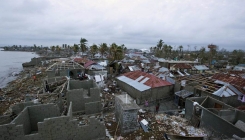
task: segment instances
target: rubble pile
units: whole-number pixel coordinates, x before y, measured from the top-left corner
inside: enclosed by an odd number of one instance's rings
[[[159,125],[158,124],[159,131],[163,131],[169,134],[179,135],[184,136],[199,136],[203,137],[208,135],[201,129],[193,127],[188,125],[188,121],[185,119],[178,116],[172,116],[165,114],[159,114],[155,116],[156,121]]]

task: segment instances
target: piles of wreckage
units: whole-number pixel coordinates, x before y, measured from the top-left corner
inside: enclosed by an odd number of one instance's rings
[[[134,139],[138,140],[149,139],[201,139],[213,137],[211,135],[198,125],[193,125],[192,120],[184,117],[186,112],[185,109],[185,99],[191,96],[197,96],[196,91],[194,88],[207,91],[211,93],[222,87],[221,82],[214,84],[218,80],[222,80],[217,75],[213,76],[217,79],[211,80],[209,73],[206,78],[204,72],[208,70],[208,68],[204,66],[196,66],[196,62],[184,64],[165,60],[160,61],[155,65],[144,59],[136,58],[143,63],[123,64],[121,72],[139,71],[152,74],[161,80],[164,80],[174,85],[173,90],[170,90],[173,103],[174,103],[174,96],[178,96],[183,98],[183,103],[176,102],[175,106],[176,110],[162,110],[157,114],[154,109],[157,102],[164,103],[164,99],[151,100],[149,96],[150,106],[148,107],[142,105],[142,101],[138,106],[140,108],[137,113],[136,120],[138,124],[137,128],[129,133],[122,134],[120,130],[120,122],[115,115],[116,101],[115,99],[117,95],[131,95],[124,91],[124,88],[120,87],[115,76],[116,74],[112,72],[110,66],[107,74],[105,74],[106,68],[93,61],[84,58],[66,59],[62,58],[50,59],[37,59],[40,63],[25,63],[24,66],[32,66],[24,69],[19,75],[17,79],[9,83],[9,85],[0,91],[1,102],[1,114],[6,115],[11,115],[13,120],[18,117],[19,114],[13,114],[13,108],[20,103],[32,102],[37,105],[42,104],[57,104],[60,108],[60,116],[69,116],[78,123],[78,126],[83,127],[91,125],[92,126],[91,119],[98,120],[99,124],[103,123],[103,126],[98,125],[99,128],[104,129],[96,138],[107,139],[127,140]],[[70,81],[72,80],[82,81],[91,80],[100,88],[99,93],[101,107],[99,112],[90,114],[83,110],[79,112],[72,112],[72,107],[76,106],[76,104],[71,103],[67,96],[70,89]],[[239,90],[239,96],[243,93],[239,83],[233,86]],[[147,78],[141,81],[136,77],[136,82],[141,82],[141,85],[148,80]],[[36,75],[38,80],[34,82],[31,75]],[[88,94],[84,94],[84,99],[90,98],[89,91]],[[208,85],[210,90],[204,86]],[[73,89],[77,91],[82,89]],[[133,102],[137,103],[135,98]]]

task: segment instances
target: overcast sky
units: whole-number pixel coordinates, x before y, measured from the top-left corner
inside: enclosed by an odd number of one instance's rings
[[[190,45],[190,49],[194,50],[195,45],[199,50],[201,46],[206,46],[212,43],[228,50],[233,49],[243,49],[245,46],[245,0],[0,0],[1,4],[0,13],[0,45],[31,45],[35,44],[44,46],[79,43],[80,37],[87,38],[89,46],[94,43],[98,44],[104,42],[110,44],[114,42],[118,44],[124,44],[129,48],[149,48],[156,45],[160,38],[166,43],[174,46],[183,45],[185,46]]]

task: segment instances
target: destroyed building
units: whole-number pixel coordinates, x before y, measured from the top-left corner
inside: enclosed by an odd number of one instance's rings
[[[208,97],[196,97],[188,98],[186,99],[185,108],[185,118],[187,119],[196,127],[204,128],[208,134],[208,135],[212,135],[217,137],[228,138],[226,137],[231,138],[235,135],[239,137],[244,138],[245,136],[245,127],[244,129],[245,123],[245,113],[234,108],[226,104],[211,97],[206,96]]]
[[[50,78],[58,76],[67,76],[73,78],[77,78],[79,73],[82,74],[80,73],[84,72],[84,67],[81,65],[75,62],[65,61],[60,61],[62,62],[57,62],[52,65],[46,69],[47,75]]]
[[[66,94],[68,106],[70,102],[73,102],[73,107],[72,109],[74,113],[79,113],[92,114],[99,113],[101,112],[101,108],[100,95],[100,90],[97,86],[93,81],[94,80],[86,80],[82,81],[76,80],[72,80],[68,81],[67,92]]]
[[[1,124],[0,127],[0,139],[5,139],[5,140],[9,139],[18,140],[44,140],[48,139],[61,140],[66,140],[71,139],[75,140],[88,139],[105,139],[105,127],[102,120],[100,121],[94,118],[90,118],[88,125],[79,125],[79,121],[73,118],[72,113],[73,115],[72,108],[72,103],[70,103],[69,109],[67,115],[63,116],[60,116],[60,112],[58,106],[54,104],[45,104],[25,107],[23,111],[21,111],[17,117],[9,123]],[[87,134],[93,131],[93,135],[89,135]]]
[[[151,74],[140,71],[132,71],[134,72],[129,72],[117,77],[117,84],[132,97],[135,99],[137,104],[141,104],[146,100],[150,101],[154,101],[168,97],[173,94],[173,84],[171,84],[171,83],[161,79]]]
[[[243,92],[242,87],[244,87],[244,79],[231,76],[229,80],[229,76],[225,77],[225,75],[221,76],[217,76],[221,74],[218,74],[211,77],[207,77],[199,74],[200,75],[194,75],[182,77],[177,79],[177,81],[175,84],[175,91],[181,90],[184,89],[194,93],[195,96],[209,96],[221,101],[234,107],[244,104],[243,100],[244,94],[244,90]]]

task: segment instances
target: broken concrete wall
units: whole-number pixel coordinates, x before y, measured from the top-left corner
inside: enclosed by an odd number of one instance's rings
[[[55,77],[56,76],[55,71],[46,71],[47,76],[50,78]]]
[[[72,108],[73,112],[76,112],[81,111],[85,109],[85,105],[84,105],[86,101],[85,102],[84,94],[88,94],[87,90],[81,89],[75,89],[77,90],[72,90],[68,91],[66,95],[67,98],[67,102],[69,106],[71,101],[73,104]],[[90,98],[86,99],[89,100],[90,100]]]
[[[235,120],[236,114],[236,111],[234,110],[219,110],[218,115],[219,116],[227,121],[231,122],[232,124]]]
[[[212,133],[217,133],[217,132],[225,135],[229,137],[232,137],[234,134],[240,137],[245,137],[245,132],[240,129],[236,127],[231,123],[225,120],[214,114],[208,110],[203,108],[202,111],[200,127],[208,128],[208,130],[214,132]]]
[[[187,98],[185,102],[185,118],[188,120],[190,120],[193,113],[193,102],[196,102],[200,104],[204,101],[206,97],[194,97],[190,98]]]
[[[240,105],[241,104],[238,100],[238,96],[236,95],[228,97],[221,97],[217,96],[205,91],[201,91],[201,96],[209,96],[222,102],[231,106],[236,107]]]
[[[39,131],[39,138],[46,139],[68,140],[70,139],[77,140],[83,140],[98,139],[100,138],[105,139],[105,125],[99,122],[93,118],[90,119],[90,124],[82,126],[78,126],[78,121],[74,120],[70,120],[69,117],[65,116],[63,116],[61,117],[46,119],[45,118],[44,122],[38,123]]]
[[[82,89],[69,90],[66,95],[68,104],[68,106],[71,101],[73,104],[72,108],[73,112],[86,112],[85,104],[88,103],[96,102],[100,102],[100,95],[99,88],[92,88],[88,90]],[[92,108],[91,111],[88,111],[88,108],[87,111],[90,112],[94,112],[99,113],[101,111],[101,103],[96,103],[96,105],[90,105],[95,107],[97,108]],[[91,104],[87,104],[88,106]],[[100,106],[98,106],[99,104],[100,104]],[[100,111],[99,112],[95,112],[98,111]]]
[[[72,102],[68,103],[70,104],[68,110],[67,116],[72,117],[72,111],[73,113],[72,108]]]
[[[10,115],[2,115],[4,116],[0,116],[0,125],[6,124],[11,122],[12,121]]]
[[[105,139],[105,129],[104,122],[96,120],[95,118],[90,118],[89,120],[89,124],[85,125],[79,126],[79,122],[76,120],[71,120],[71,116],[64,116],[49,118],[45,118],[43,122],[38,122],[37,127],[38,125],[38,132],[33,134],[28,134],[27,136],[24,132],[24,130],[28,127],[22,124],[26,122],[24,122],[23,119],[27,119],[28,114],[21,114],[21,116],[17,118],[16,119],[15,123],[6,124],[4,125],[0,125],[0,139],[23,140],[50,140],[48,139],[57,140],[80,140],[101,139]],[[28,109],[26,107],[24,113],[28,113]],[[34,106],[29,108],[29,109],[34,107]],[[46,108],[48,109],[47,105]],[[42,113],[41,111],[40,114]]]
[[[24,132],[23,125],[19,125],[15,126],[17,125],[10,123],[8,124],[0,125],[0,139],[3,140],[27,140],[25,139],[24,138]]]
[[[31,127],[32,129],[32,131],[38,131],[37,124],[38,122],[42,122],[45,118],[55,117],[60,116],[60,112],[58,106],[54,104],[47,104],[43,105],[40,105],[29,107],[28,108],[29,115]]]
[[[100,101],[95,101],[97,102],[93,102],[85,103],[85,114],[93,114],[101,112],[102,106]]]
[[[33,104],[35,103],[31,101],[29,102],[24,102],[13,105],[11,109],[12,109],[12,112],[17,115],[26,107],[29,106],[38,105],[40,104]]]
[[[234,120],[240,120],[244,122],[245,122],[245,112],[236,110],[236,119]]]
[[[26,108],[10,123],[17,125],[23,125],[24,133],[25,135],[30,134],[32,130],[31,126],[31,122],[30,121],[28,108]]]
[[[48,78],[47,81],[49,84],[55,82],[60,81],[66,79],[66,78],[62,76],[63,77],[58,77]]]
[[[69,84],[69,89],[67,90],[79,89],[83,88],[84,89],[88,89],[94,87],[95,87],[93,81],[94,80],[86,80],[82,81],[76,80],[70,80],[68,84]]]
[[[245,137],[245,133],[233,125],[233,124],[219,116],[215,114],[206,108],[212,108],[214,107],[214,103],[217,103],[222,104],[225,109],[226,109],[230,106],[221,103],[221,102],[216,100],[209,97],[204,103],[205,105],[205,107],[201,106],[198,107],[200,107],[202,111],[201,114],[200,123],[200,127],[205,128],[206,131],[209,131],[210,134],[213,134],[218,135],[223,134],[229,137],[232,137],[233,134],[235,134],[241,137]],[[198,102],[200,105],[205,99],[205,97],[194,97],[192,98],[187,98],[186,101],[185,108],[185,118],[189,120],[191,119],[193,112],[193,101]],[[222,112],[221,115],[224,114],[222,115],[228,118],[226,119],[232,120],[234,116],[230,116]]]

